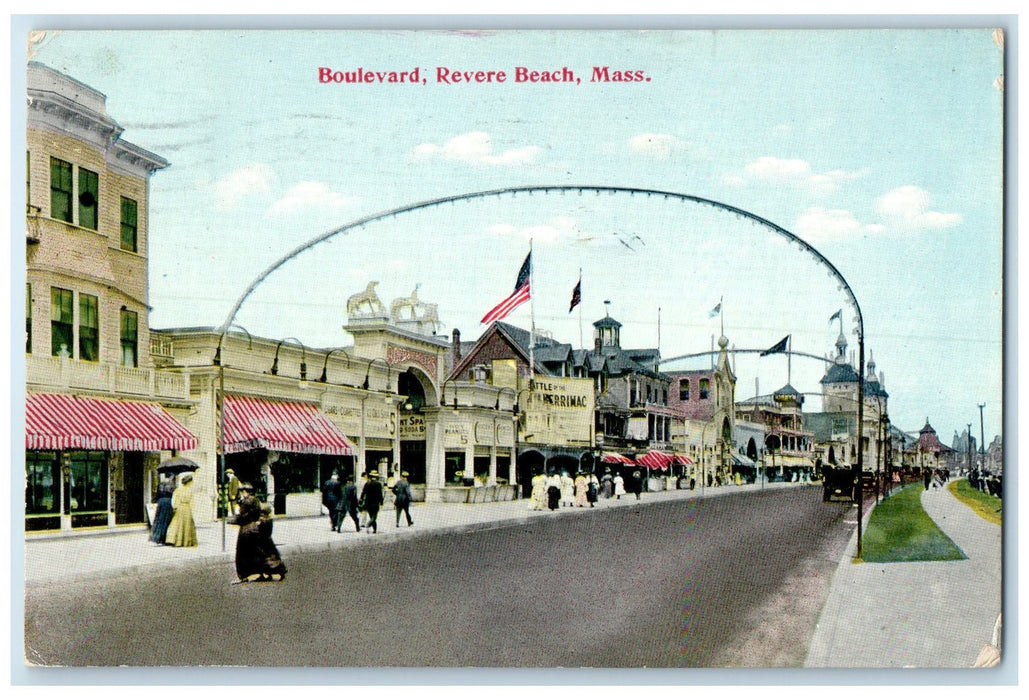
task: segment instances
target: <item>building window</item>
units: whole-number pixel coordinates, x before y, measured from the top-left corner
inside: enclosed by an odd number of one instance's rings
[[[690,381],[687,379],[681,379],[679,386],[679,397],[680,401],[690,401]]]
[[[99,189],[97,173],[79,167],[78,186],[79,218],[78,222],[80,226],[94,230],[98,229],[98,199]]]
[[[51,157],[51,218],[69,222],[73,221],[72,205],[72,167],[71,163]]]
[[[708,399],[710,391],[709,390],[709,379],[705,378],[700,380],[700,394],[699,398],[702,400]]]
[[[98,311],[98,300],[96,296],[85,294],[79,294],[79,360],[96,362],[99,358],[98,346],[99,342]]]
[[[121,196],[121,249],[132,252],[137,252],[137,201]]]
[[[83,512],[104,512],[108,509],[107,496],[107,464],[105,452],[89,451],[87,452],[71,452],[71,467],[68,482],[67,498],[69,499],[67,513]]]
[[[121,356],[121,363],[123,366],[134,367],[138,366],[138,316],[136,312],[128,311],[122,308],[121,313],[120,334]]]
[[[73,351],[73,295],[72,291],[54,287],[51,291],[51,343],[53,356],[70,356]]]
[[[35,516],[55,514],[59,512],[59,496],[60,462],[56,452],[25,451],[26,465],[26,489],[25,512],[27,516]]]
[[[32,350],[32,309],[31,288],[31,284],[26,283],[26,307],[25,305],[26,318],[25,335],[26,345],[25,354],[31,354]]]
[[[662,404],[667,406],[668,402],[668,392],[667,388],[663,389],[662,390]]]

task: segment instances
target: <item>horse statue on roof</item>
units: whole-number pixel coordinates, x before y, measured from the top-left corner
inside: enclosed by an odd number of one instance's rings
[[[348,298],[347,303],[347,313],[350,318],[358,317],[381,316],[385,315],[385,307],[375,292],[375,288],[378,284],[378,281],[369,281],[364,292],[355,294]]]

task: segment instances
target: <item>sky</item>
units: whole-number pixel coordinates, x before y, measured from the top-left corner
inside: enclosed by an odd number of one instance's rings
[[[711,350],[723,329],[731,349],[762,349],[790,334],[793,350],[822,357],[832,353],[840,330],[857,353],[856,312],[827,266],[759,220],[772,223],[805,241],[838,270],[861,306],[867,352],[883,375],[892,423],[915,433],[929,420],[946,444],[969,424],[978,439],[980,403],[987,443],[1002,428],[1003,180],[1003,40],[989,29],[877,30],[726,30],[673,31],[58,31],[36,35],[31,57],[106,94],[108,112],[125,130],[122,137],[170,161],[150,182],[150,328],[220,326],[251,281],[294,249],[362,218],[438,198],[527,186],[594,186],[670,192],[720,203],[714,206],[674,197],[570,191],[467,198],[382,219],[329,238],[274,270],[232,319],[256,336],[299,339],[308,349],[347,345],[345,301],[374,280],[383,303],[412,294],[438,305],[442,335],[459,328],[465,341],[485,331],[478,319],[511,292],[522,260],[533,246],[533,299],[504,320],[579,346],[592,344],[592,322],[608,313],[622,323],[623,347],[658,347],[665,358]],[[789,384],[810,395],[805,408],[815,410],[825,363],[808,357],[735,355],[738,401]],[[418,83],[324,83],[319,76],[360,69],[383,74],[418,71]],[[566,67],[578,82],[517,82],[517,67],[560,75]],[[505,82],[440,82],[441,68],[450,76],[504,71]],[[594,68],[606,67],[639,80],[593,81]],[[568,304],[581,270],[582,306],[569,314]]]

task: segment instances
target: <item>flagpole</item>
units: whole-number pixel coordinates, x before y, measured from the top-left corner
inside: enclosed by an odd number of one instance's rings
[[[583,334],[582,314],[581,291],[581,285],[582,269],[580,266],[579,271],[578,287],[580,291],[580,303],[576,305],[579,307],[579,325],[580,345],[580,349],[584,349]]]
[[[788,360],[788,379],[787,383],[791,385],[791,371],[792,349],[792,334],[790,334],[788,342],[787,354]]]
[[[661,307],[658,307],[657,322],[657,347],[658,353],[660,356],[661,334]]]
[[[535,335],[534,294],[533,271],[534,265],[532,261],[532,239],[530,239],[530,245],[529,258],[530,262],[529,269],[530,299],[530,314],[531,318],[530,331],[529,355],[530,373],[530,379],[534,379],[534,355]]]
[[[720,335],[724,337],[724,312],[723,297],[720,297],[719,305],[720,319]]]

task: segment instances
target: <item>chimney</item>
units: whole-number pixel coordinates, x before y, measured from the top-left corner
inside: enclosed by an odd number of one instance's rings
[[[459,329],[456,328],[452,330],[452,369],[457,367],[461,359],[461,352],[460,348],[461,338],[461,334]]]

